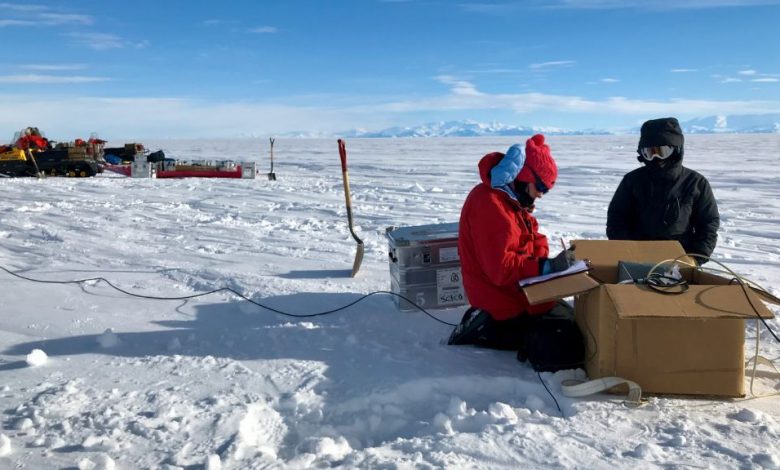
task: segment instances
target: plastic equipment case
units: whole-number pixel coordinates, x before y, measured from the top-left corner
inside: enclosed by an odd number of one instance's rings
[[[463,288],[458,251],[458,223],[446,223],[406,227],[387,227],[386,232],[389,244],[391,291],[404,297],[426,309],[451,307],[467,304],[467,299]],[[397,296],[393,296],[396,306],[403,311],[418,311],[415,306]]]

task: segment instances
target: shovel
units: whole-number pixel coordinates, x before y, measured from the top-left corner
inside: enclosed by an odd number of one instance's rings
[[[25,149],[26,156],[31,160],[34,166],[36,175],[39,179],[45,177],[44,172],[40,171],[35,158],[32,151],[28,148],[29,149]]]
[[[364,243],[356,234],[353,227],[353,219],[351,205],[351,201],[347,168],[347,157],[345,143],[342,139],[338,139],[338,144],[342,170],[343,182],[348,220],[350,233],[357,243],[357,251],[353,266],[351,273],[351,277],[355,277],[361,265],[364,253]]]
[[[274,138],[269,138],[270,142],[270,160],[271,162],[270,171],[267,176],[269,180],[275,181],[276,180],[276,176],[273,170],[273,147],[275,140]]]

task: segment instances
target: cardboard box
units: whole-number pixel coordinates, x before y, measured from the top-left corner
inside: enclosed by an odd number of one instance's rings
[[[617,284],[619,260],[653,264],[685,255],[682,246],[677,241],[633,241],[577,240],[575,253],[578,259],[589,259],[593,269],[588,273],[555,280],[555,285],[545,288],[559,298],[576,293],[575,308],[577,321],[586,339],[586,372],[591,379],[616,375],[637,382],[646,393],[705,395],[738,397],[745,395],[744,372],[745,320],[773,316],[755,293],[724,277],[684,267],[681,272],[689,284],[688,290],[678,294],[662,294],[642,284]],[[583,293],[583,276],[587,276],[600,284]],[[525,291],[534,299],[544,298],[538,285]]]

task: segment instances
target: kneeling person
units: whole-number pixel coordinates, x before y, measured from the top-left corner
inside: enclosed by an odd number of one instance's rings
[[[584,354],[582,339],[568,304],[554,302],[531,306],[517,284],[521,279],[565,270],[574,258],[572,250],[565,250],[555,257],[550,259],[547,237],[538,231],[538,222],[532,214],[535,201],[552,189],[557,177],[557,166],[542,134],[536,134],[526,142],[525,150],[518,144],[511,146],[506,154],[495,152],[485,155],[478,164],[481,181],[469,194],[461,211],[458,243],[464,287],[471,306],[450,337],[449,344],[472,344],[491,348],[517,350],[519,359],[529,361],[536,370],[556,370],[581,366]]]

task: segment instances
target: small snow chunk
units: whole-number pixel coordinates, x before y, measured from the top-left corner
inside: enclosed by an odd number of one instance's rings
[[[442,413],[437,413],[433,420],[433,424],[436,429],[441,433],[448,435],[454,435],[454,430],[450,418],[446,415]]]
[[[205,470],[222,470],[222,463],[219,455],[213,454],[208,456],[205,465]]]
[[[452,397],[448,407],[447,414],[452,417],[456,417],[463,416],[467,415],[467,405],[464,401],[457,397]]]
[[[46,353],[42,350],[38,349],[33,349],[31,353],[26,356],[26,361],[28,365],[32,367],[36,367],[42,365],[47,362],[48,357]]]
[[[758,417],[757,413],[748,409],[744,408],[737,412],[738,413],[729,414],[728,417],[735,420],[746,423],[754,423],[758,421]]]
[[[635,447],[633,451],[623,453],[626,456],[631,457],[642,460],[657,460],[661,457],[661,452],[660,448],[655,445],[651,444],[640,444]]]
[[[95,470],[116,470],[116,464],[112,458],[105,454],[101,454],[96,457]]]
[[[87,458],[82,458],[84,459],[79,460],[77,464],[77,468],[80,470],[94,470],[96,469],[96,465],[94,462]]]
[[[442,193],[445,191],[442,188],[434,187],[432,189],[431,187],[431,192],[438,193]]]
[[[114,333],[113,329],[109,328],[100,335],[96,339],[99,345],[103,348],[110,348],[118,346],[121,342],[118,336]]]
[[[12,450],[11,443],[10,439],[4,434],[0,434],[0,457],[6,456],[11,454]]]
[[[3,385],[5,386],[0,387],[0,392],[6,392],[10,391],[10,387],[7,385]]]
[[[490,405],[488,411],[491,416],[498,422],[509,423],[516,423],[518,420],[517,416],[512,407],[504,403],[497,402]]]
[[[34,427],[33,421],[29,418],[24,418],[16,422],[14,428],[19,431],[28,431]]]
[[[325,437],[319,440],[315,447],[315,450],[318,455],[335,460],[340,460],[347,456],[352,450],[351,446],[343,436],[339,436],[335,440],[329,437]]]
[[[79,470],[116,470],[116,465],[113,459],[108,456],[104,454],[100,454],[95,457],[95,461],[90,460],[89,458],[84,458],[78,461],[77,466]]]
[[[426,192],[426,191],[419,183],[415,183],[414,187],[417,191],[422,192]]]

